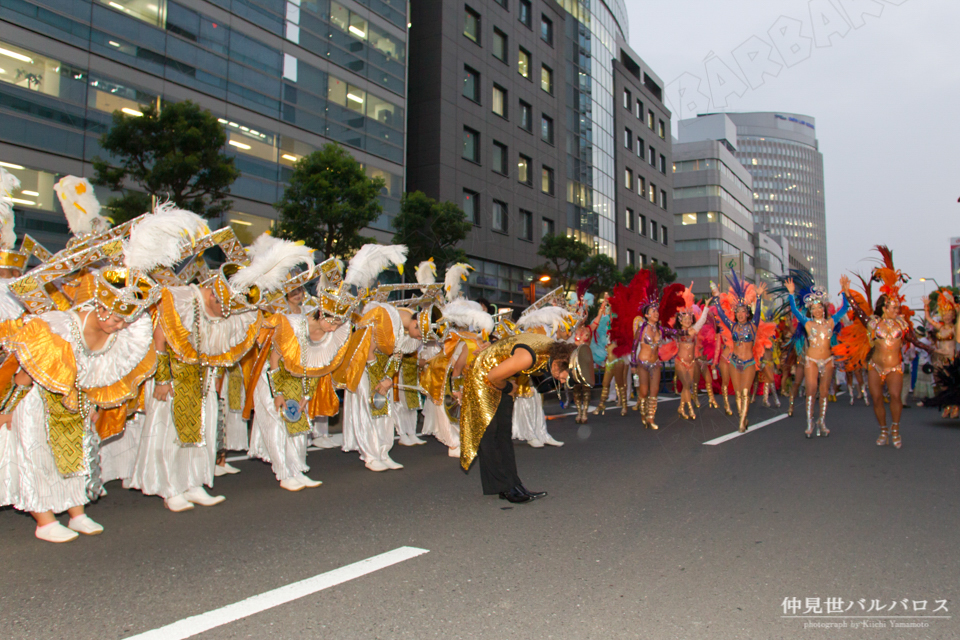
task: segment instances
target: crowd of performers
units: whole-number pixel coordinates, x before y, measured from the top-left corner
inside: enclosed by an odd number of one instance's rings
[[[65,177],[55,187],[73,235],[66,249],[53,255],[27,235],[17,244],[9,198],[17,179],[0,171],[0,265],[0,505],[32,514],[38,539],[59,543],[104,531],[84,510],[104,493],[105,481],[160,498],[172,513],[216,505],[226,498],[208,493],[216,478],[240,472],[226,460],[226,451],[242,451],[269,464],[281,489],[296,492],[322,484],[308,474],[307,446],[354,452],[370,472],[402,469],[390,455],[394,445],[417,446],[433,435],[466,472],[477,458],[483,493],[521,504],[544,496],[523,486],[516,468],[513,439],[537,447],[563,445],[548,433],[540,377],[576,406],[576,423],[588,422],[595,380],[602,379],[595,414],[603,414],[612,389],[623,416],[630,416],[631,398],[644,428],[656,429],[663,364],[674,360],[680,417],[695,420],[703,381],[709,408],[720,411],[713,384],[717,383],[724,413],[733,416],[728,391],[733,390],[740,432],[747,430],[749,408],[757,394],[779,406],[778,373],[792,413],[799,388],[805,389],[806,437],[829,435],[825,417],[837,369],[859,384],[864,402],[873,405],[881,432],[876,444],[900,447],[904,348],[913,342],[930,352],[938,371],[945,416],[958,416],[960,371],[954,367],[956,304],[945,290],[925,319],[936,342],[922,345],[916,338],[900,289],[907,277],[894,268],[890,252],[880,247],[880,264],[857,292],[841,278],[841,304],[836,309],[807,273],[793,272],[769,291],[729,275],[729,288],[697,303],[690,289],[678,283],[660,287],[651,271],[643,270],[595,303],[586,280],[574,292],[551,291],[516,317],[510,309],[499,313],[463,295],[469,264],[452,265],[440,281],[432,260],[417,265],[411,284],[378,284],[381,273],[391,266],[403,273],[407,247],[366,244],[345,264],[334,258],[315,264],[311,248],[265,234],[244,248],[230,228],[211,230],[199,216],[164,203],[128,223],[110,226],[85,179]],[[226,261],[211,269],[205,251],[221,249]],[[329,421],[337,415],[341,433],[330,434]],[[875,305],[872,283],[881,284]],[[893,421],[887,428],[886,401]]]

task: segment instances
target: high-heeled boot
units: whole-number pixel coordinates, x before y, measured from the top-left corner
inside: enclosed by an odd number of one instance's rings
[[[891,441],[893,445],[896,449],[900,449],[902,445],[902,442],[899,430],[899,423],[894,421],[891,425]]]
[[[655,430],[659,428],[655,422],[655,418],[658,401],[658,397],[646,397],[645,412],[647,419],[646,427]]]
[[[888,444],[888,430],[886,425],[880,425],[881,433],[876,442],[877,446],[884,446]]]
[[[748,413],[750,402],[750,391],[748,388],[738,392],[739,403],[738,404],[738,409],[742,405],[739,417],[739,432],[744,432],[747,430],[748,422]]]
[[[686,420],[690,419],[687,413],[686,408],[686,402],[681,397],[679,404],[678,410],[678,414],[682,418]]]
[[[869,397],[867,393],[867,389],[863,387],[862,391],[862,395],[864,402],[866,406],[870,406],[870,402]]]
[[[639,411],[641,423],[646,429],[647,423],[647,417],[645,407],[646,401],[646,397],[639,397],[634,408],[635,410]]]
[[[818,437],[822,435],[823,437],[829,436],[830,432],[825,425],[825,416],[827,408],[827,400],[822,398],[821,397],[820,406],[820,416],[817,425],[817,433]]]
[[[806,404],[806,417],[807,427],[804,433],[807,439],[811,438],[814,430],[814,407],[815,397],[807,396],[805,404]]]
[[[575,422],[579,424],[582,422],[584,410],[583,405],[582,390],[579,385],[573,388],[573,399],[576,409],[576,415]]]
[[[695,413],[693,404],[690,402],[688,402],[687,405],[689,415],[689,419],[694,420],[698,419]]]
[[[851,382],[848,386],[848,392],[850,396],[850,406],[854,405],[857,395],[855,387],[855,383]]]
[[[601,395],[597,406],[594,411],[594,415],[603,415],[605,412],[605,407],[606,401],[609,395],[610,386],[609,383],[602,387]]]
[[[625,416],[628,415],[628,399],[626,385],[625,383],[621,385],[617,384],[617,394],[619,403],[621,407],[621,416]]]
[[[787,412],[789,417],[792,417],[794,413],[795,401],[795,396],[791,395],[789,399],[788,412]]]
[[[718,409],[719,408],[712,388],[712,384],[708,381],[706,385],[706,389],[708,398],[708,408]]]
[[[728,395],[725,389],[722,394],[724,409],[725,413],[729,416],[733,416],[733,412],[731,409],[728,398]]]
[[[771,407],[769,399],[769,383],[763,383],[763,394],[762,401],[765,407],[769,408]]]
[[[772,390],[772,394],[771,394],[774,404],[777,408],[781,408],[781,403],[779,399],[779,395],[774,384],[775,383],[766,383]]]
[[[695,385],[693,390],[692,388],[691,394],[692,402],[692,406],[698,409],[701,407],[696,387]]]

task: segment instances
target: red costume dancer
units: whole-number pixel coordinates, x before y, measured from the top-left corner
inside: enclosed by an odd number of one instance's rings
[[[660,358],[665,361],[675,357],[677,377],[682,385],[681,398],[678,412],[683,419],[696,419],[692,399],[696,395],[695,382],[698,376],[697,371],[696,349],[698,336],[707,319],[707,314],[695,305],[692,290],[688,287],[682,291],[682,298],[678,301],[679,307],[674,308],[674,313],[670,315],[670,307],[674,306],[673,302],[665,306],[663,318],[666,324],[675,331],[675,339],[660,348]]]

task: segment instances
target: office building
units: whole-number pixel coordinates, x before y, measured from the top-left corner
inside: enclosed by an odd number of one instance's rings
[[[402,0],[146,0],[20,0],[0,6],[0,162],[21,179],[22,189],[14,195],[18,231],[30,233],[53,249],[62,246],[69,234],[51,187],[64,174],[93,177],[92,158],[105,155],[97,140],[109,127],[115,109],[136,117],[147,104],[192,100],[216,115],[227,132],[227,147],[242,175],[231,188],[232,210],[224,217],[246,242],[268,228],[277,215],[274,208],[296,160],[332,140],[343,144],[363,164],[368,174],[383,177],[387,185],[382,196],[385,213],[373,226],[373,234],[388,240],[392,216],[397,212],[404,181],[407,61],[407,8]],[[99,187],[96,192],[103,203],[111,194]]]
[[[670,263],[672,252],[668,200],[672,187],[671,163],[670,114],[662,103],[662,82],[627,45],[626,13],[622,0],[610,4],[544,0],[415,0],[411,5],[407,189],[461,204],[475,226],[464,247],[477,272],[470,277],[470,293],[500,303],[522,304],[521,291],[534,277],[534,268],[544,262],[536,253],[543,236],[562,233],[579,239],[624,265],[656,260]]]

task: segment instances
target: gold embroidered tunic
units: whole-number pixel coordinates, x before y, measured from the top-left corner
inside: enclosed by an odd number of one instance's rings
[[[533,366],[518,373],[529,376],[547,366],[549,359],[549,348],[555,341],[543,335],[531,333],[524,333],[499,340],[478,354],[473,363],[465,369],[460,427],[461,431],[461,466],[466,471],[476,456],[480,442],[487,427],[494,417],[501,398],[501,391],[489,384],[486,378],[492,369],[510,357],[516,345],[524,345],[530,348],[536,356]]]

